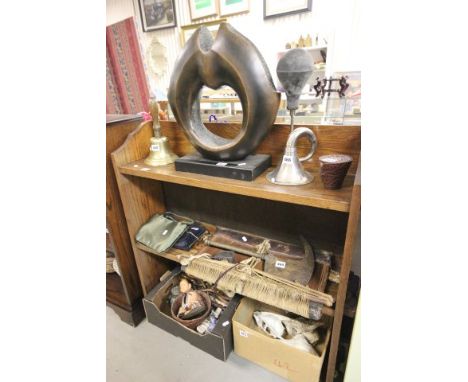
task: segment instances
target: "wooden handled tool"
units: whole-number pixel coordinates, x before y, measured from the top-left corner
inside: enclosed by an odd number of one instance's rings
[[[274,255],[270,250],[269,241],[265,238],[260,245],[256,247],[258,251],[245,248],[241,244],[221,242],[217,240],[213,240],[213,236],[203,239],[206,245],[223,249],[258,258],[264,260],[264,271],[269,273],[303,285],[307,285],[311,278],[314,270],[314,253],[312,248],[308,242],[301,236],[301,241],[304,248],[304,254],[301,256],[279,255],[276,251]],[[251,238],[250,234],[248,237]]]

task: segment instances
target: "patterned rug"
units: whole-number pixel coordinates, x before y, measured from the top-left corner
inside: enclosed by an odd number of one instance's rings
[[[149,93],[138,41],[137,35],[133,18],[129,18],[115,24],[111,25],[106,28],[106,114],[134,114],[143,111],[148,111],[148,105]]]

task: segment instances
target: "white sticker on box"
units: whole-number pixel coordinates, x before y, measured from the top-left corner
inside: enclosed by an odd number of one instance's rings
[[[226,162],[220,162],[216,163],[216,166],[226,166],[229,164]]]
[[[244,331],[245,330],[240,330],[239,332],[240,336],[247,338],[248,338],[248,332]]]
[[[228,321],[224,321],[226,322],[223,322],[222,326],[225,327],[231,323]]]
[[[244,236],[242,236],[242,240],[245,242],[247,242],[247,238]]]
[[[284,269],[286,266],[286,262],[277,260],[275,264],[275,267],[278,268]]]
[[[152,144],[151,147],[151,151],[156,151],[156,152],[160,151],[160,145],[158,144]]]

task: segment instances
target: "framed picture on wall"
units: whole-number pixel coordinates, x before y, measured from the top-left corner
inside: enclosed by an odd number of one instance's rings
[[[225,16],[237,14],[247,12],[249,11],[249,0],[219,0],[219,10],[220,16]]]
[[[139,4],[141,17],[142,21],[143,31],[146,32],[173,27],[176,27],[176,17],[174,0],[138,0]]]
[[[286,1],[282,0],[264,0],[264,19],[297,13],[310,12],[312,8],[312,0],[290,0]]]
[[[189,4],[191,19],[192,21],[203,18],[216,15],[218,14],[217,4],[217,0],[188,0]]]
[[[225,17],[224,19],[221,19],[209,22],[193,24],[184,26],[181,27],[181,46],[183,47],[188,40],[199,27],[203,25],[204,26],[209,30],[214,40],[216,37],[216,35],[219,27],[221,23],[226,21]]]

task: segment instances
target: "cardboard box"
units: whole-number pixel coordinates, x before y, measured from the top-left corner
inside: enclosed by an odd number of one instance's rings
[[[171,317],[170,308],[167,299],[173,286],[178,285],[180,277],[181,271],[180,267],[176,267],[172,272],[170,276],[155,287],[144,297],[143,302],[148,321],[166,331],[174,335],[184,339],[194,346],[202,350],[223,361],[226,360],[233,349],[232,324],[232,318],[242,296],[235,295],[231,300],[228,306],[223,312],[218,320],[216,325],[212,332],[203,335],[182,325]]]
[[[253,317],[253,312],[257,310],[268,311],[285,315],[282,311],[248,298],[243,298],[233,318],[234,350],[236,354],[253,362],[293,382],[318,382],[320,379],[320,375],[326,351],[330,336],[329,322],[327,320],[327,327],[318,329],[321,337],[319,344],[313,346],[321,356],[316,356],[312,354],[290,346],[265,334],[256,324]]]

